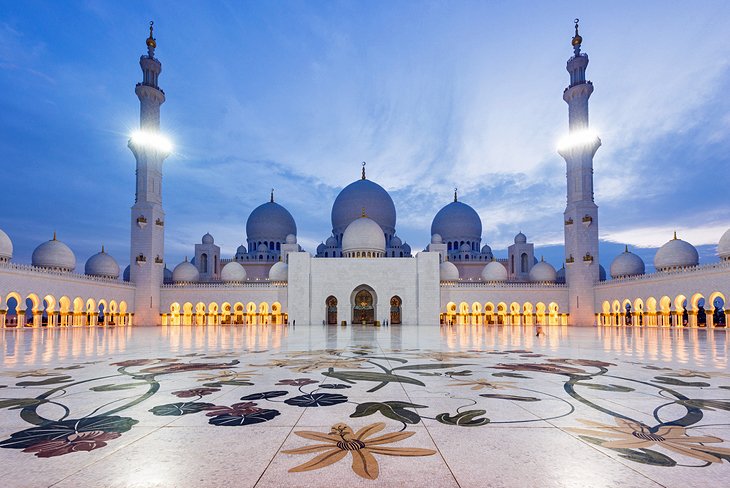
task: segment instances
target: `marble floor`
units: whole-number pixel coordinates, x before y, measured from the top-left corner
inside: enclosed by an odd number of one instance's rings
[[[726,330],[546,327],[543,335],[536,337],[534,328],[515,326],[393,326],[389,327],[291,326],[24,329],[0,331],[0,487],[340,487],[344,486],[455,487],[724,487],[730,478],[730,381]]]

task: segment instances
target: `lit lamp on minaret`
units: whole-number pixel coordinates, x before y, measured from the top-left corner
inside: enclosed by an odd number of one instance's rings
[[[593,158],[601,143],[597,135],[589,129],[588,101],[594,89],[592,82],[586,80],[585,75],[589,60],[586,54],[581,52],[582,37],[578,34],[578,19],[575,19],[575,34],[572,40],[574,55],[567,61],[567,70],[570,74],[570,84],[564,91],[563,98],[569,106],[569,134],[559,143],[558,152],[565,159],[567,167],[567,205],[564,214],[564,224],[566,267],[566,280],[569,290],[569,324],[574,325],[589,326],[595,323],[595,300],[593,288],[599,278],[597,206],[594,201],[593,188]]]
[[[136,85],[135,92],[140,101],[140,129],[131,136],[128,146],[136,158],[136,195],[131,214],[131,239],[130,280],[135,286],[134,323],[138,325],[160,325],[160,287],[163,283],[164,265],[164,212],[162,206],[162,164],[172,149],[170,143],[160,132],[160,106],[165,100],[164,92],[158,87],[158,78],[161,71],[161,63],[155,56],[156,41],[153,35],[153,23],[150,21],[150,35],[146,41],[148,53],[139,58],[144,80]]]

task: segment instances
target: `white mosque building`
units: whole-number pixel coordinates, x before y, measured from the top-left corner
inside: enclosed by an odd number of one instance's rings
[[[730,318],[725,299],[730,293],[730,229],[718,241],[719,262],[700,265],[696,248],[675,236],[660,248],[653,259],[656,272],[647,274],[643,260],[627,248],[612,261],[609,280],[598,259],[598,208],[593,197],[593,157],[602,142],[588,127],[588,103],[594,84],[586,79],[587,55],[581,51],[582,40],[576,23],[572,57],[566,62],[571,82],[562,95],[569,108],[569,133],[559,150],[567,165],[567,204],[562,220],[556,216],[565,233],[565,259],[559,268],[534,256],[534,245],[519,231],[504,260],[496,260],[489,245],[482,242],[482,222],[477,212],[457,196],[433,217],[429,246],[417,253],[397,235],[397,207],[385,188],[366,178],[365,165],[359,178],[341,191],[331,207],[332,232],[311,254],[297,243],[297,226],[292,214],[273,197],[252,211],[246,224],[246,245],[241,245],[233,256],[225,257],[209,233],[191,250],[193,258],[168,269],[164,256],[165,220],[162,197],[163,162],[171,152],[160,130],[160,107],[167,97],[158,84],[162,64],[155,56],[156,42],[150,29],[146,54],[139,59],[144,79],[134,88],[141,105],[140,129],[127,144],[136,158],[136,192],[131,214],[130,266],[121,274],[117,261],[103,250],[87,259],[83,274],[78,273],[75,253],[55,235],[34,250],[31,265],[13,262],[13,241],[0,229],[0,327],[53,327],[114,325],[325,324],[378,324],[568,325],[579,326],[603,325],[724,327]]]

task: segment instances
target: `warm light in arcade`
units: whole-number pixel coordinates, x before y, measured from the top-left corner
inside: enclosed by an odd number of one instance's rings
[[[591,129],[585,129],[583,130],[575,131],[562,138],[558,143],[558,151],[570,150],[570,149],[595,142],[598,138],[597,132]]]
[[[151,147],[168,153],[172,152],[173,148],[171,141],[159,133],[143,131],[139,130],[132,133],[130,140],[134,145]]]

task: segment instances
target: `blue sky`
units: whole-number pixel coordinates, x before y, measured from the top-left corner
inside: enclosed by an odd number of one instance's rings
[[[275,188],[277,201],[288,208],[298,224],[300,244],[311,251],[331,233],[330,208],[339,190],[359,176],[360,161],[368,161],[368,177],[390,190],[398,212],[398,233],[417,250],[428,244],[431,219],[458,186],[461,200],[477,209],[483,221],[483,238],[501,258],[515,233],[522,230],[548,260],[561,267],[566,165],[554,148],[567,128],[567,107],[561,97],[569,78],[564,65],[571,53],[572,19],[580,16],[584,50],[592,59],[587,71],[596,88],[590,103],[591,123],[604,141],[594,160],[601,240],[601,262],[607,267],[625,243],[638,247],[650,270],[654,249],[670,238],[673,231],[699,247],[704,263],[715,259],[715,244],[730,225],[730,201],[726,198],[730,148],[730,42],[730,2],[429,2],[425,1],[299,2],[109,1],[45,2],[0,0],[0,154],[3,171],[0,226],[15,241],[15,262],[29,262],[33,248],[54,232],[75,251],[80,266],[104,244],[123,266],[129,261],[129,212],[134,196],[134,159],[125,142],[138,121],[139,106],[134,93],[149,20],[155,19],[158,57],[164,63],[160,83],[167,95],[161,122],[177,148],[165,164],[163,194],[166,217],[166,258],[171,267],[191,253],[204,232],[211,232],[227,257],[245,240],[245,218]]]

